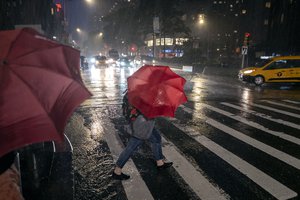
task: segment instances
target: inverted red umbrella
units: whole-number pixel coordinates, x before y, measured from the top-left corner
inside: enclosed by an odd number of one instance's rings
[[[7,31],[0,31],[0,135],[0,157],[8,152],[29,144],[46,141],[59,141],[63,140],[63,132],[68,119],[76,107],[86,99],[90,97],[91,93],[84,86],[81,78],[79,65],[80,61],[80,51],[48,39],[34,30],[27,28],[22,29]]]
[[[160,116],[174,117],[177,107],[181,104],[187,101],[186,96],[184,92],[184,85],[186,80],[177,74],[172,71],[168,66],[157,66],[145,65],[138,70],[127,79],[128,83],[128,98],[129,102],[139,110],[140,110],[142,114],[149,118],[152,118]]]

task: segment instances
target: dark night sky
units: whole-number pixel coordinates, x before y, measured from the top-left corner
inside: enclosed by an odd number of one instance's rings
[[[67,20],[69,23],[69,34],[70,32],[75,39],[76,37],[76,29],[77,27],[87,32],[90,31],[90,25],[89,21],[91,16],[96,12],[101,15],[105,15],[110,8],[113,4],[115,0],[89,0],[92,2],[88,4],[86,0],[66,0],[66,12]]]

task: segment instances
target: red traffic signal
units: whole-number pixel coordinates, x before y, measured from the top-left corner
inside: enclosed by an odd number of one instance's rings
[[[136,52],[137,50],[137,45],[133,44],[131,44],[130,49],[131,52]]]
[[[246,38],[250,37],[251,34],[247,32],[246,31],[245,36]]]

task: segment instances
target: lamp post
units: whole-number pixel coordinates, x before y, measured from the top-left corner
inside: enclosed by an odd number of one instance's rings
[[[205,30],[206,36],[205,34],[206,44],[206,51],[207,61],[209,58],[209,36],[208,25],[207,20],[204,14],[199,14],[198,16],[198,20],[197,22],[199,27],[204,28],[202,29],[207,29]]]

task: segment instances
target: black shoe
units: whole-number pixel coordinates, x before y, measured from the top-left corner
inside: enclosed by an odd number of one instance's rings
[[[115,173],[114,172],[113,170],[112,177],[113,179],[118,180],[127,180],[131,177],[130,176],[122,173],[119,175]]]
[[[166,169],[172,166],[173,164],[173,162],[165,162],[163,165],[159,166],[157,166],[158,171],[159,170]]]

